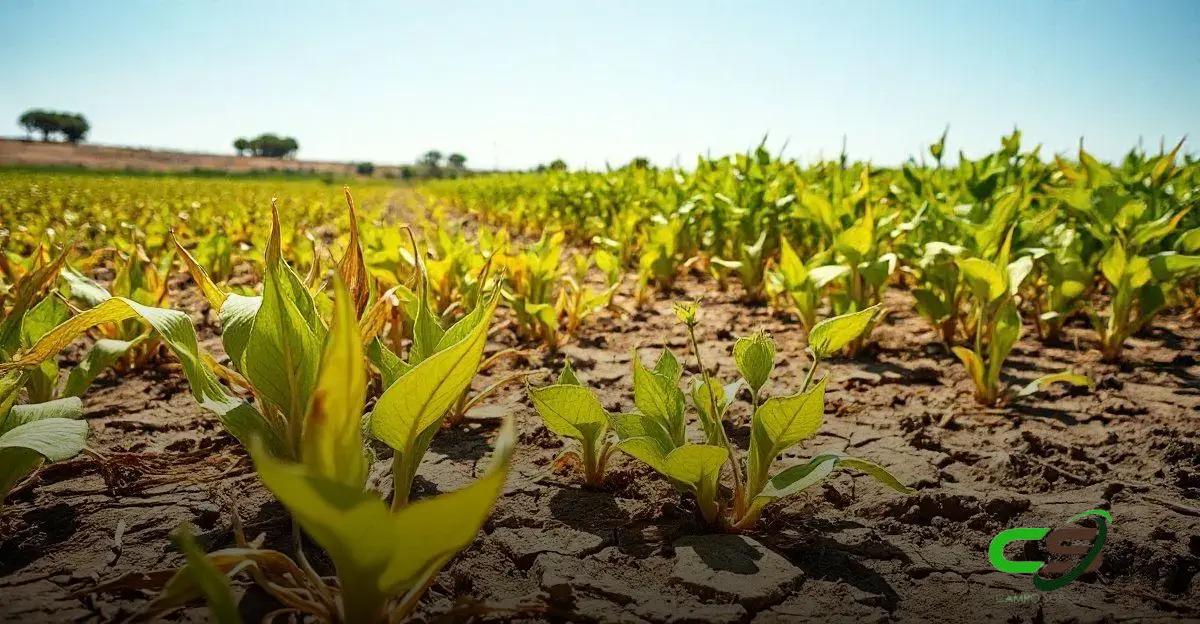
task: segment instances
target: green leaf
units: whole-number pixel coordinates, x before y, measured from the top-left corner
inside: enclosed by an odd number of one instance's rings
[[[1182,253],[1191,254],[1200,253],[1200,227],[1196,227],[1181,234],[1175,244],[1175,249]]]
[[[222,329],[222,344],[231,362],[240,367],[243,360],[243,355],[253,327],[255,318],[262,305],[263,298],[259,296],[245,296],[233,293],[228,293],[223,300],[223,305],[219,308],[218,319]]]
[[[821,288],[836,279],[850,272],[850,267],[843,265],[824,265],[813,268],[809,273],[809,278],[815,288]]]
[[[35,451],[21,447],[0,448],[0,511],[2,511],[4,501],[11,489],[32,473],[45,462],[44,457]]]
[[[755,502],[761,504],[797,493],[819,482],[831,473],[839,458],[838,455],[829,454],[815,456],[808,463],[792,466],[778,473],[767,482],[761,493],[755,497]]]
[[[1114,239],[1101,260],[1101,271],[1105,278],[1114,286],[1118,286],[1125,273],[1127,262],[1127,257],[1125,249],[1119,239]]]
[[[413,322],[413,342],[408,362],[413,365],[417,365],[434,353],[446,333],[429,307],[428,296],[428,289],[425,283],[426,278],[422,272],[422,282],[419,288],[419,297],[416,316]]]
[[[1173,231],[1181,219],[1187,214],[1187,209],[1176,213],[1168,212],[1157,219],[1140,225],[1135,229],[1131,242],[1134,249],[1139,249],[1149,243],[1157,241],[1165,237]]]
[[[1027,256],[1023,256],[1007,265],[1006,269],[1007,279],[1007,293],[1014,294],[1018,293],[1022,284],[1032,271],[1033,267],[1033,261],[1031,257]]]
[[[874,224],[869,214],[865,217],[859,219],[854,225],[840,233],[835,240],[834,247],[848,258],[851,264],[858,264],[869,253],[874,240]]]
[[[950,306],[941,299],[931,289],[918,288],[911,291],[916,301],[916,306],[919,313],[934,322],[939,322],[949,317],[951,313]]]
[[[57,296],[50,296],[45,298],[29,310],[22,321],[21,330],[22,345],[26,347],[30,346],[55,327],[70,318],[70,310]]]
[[[624,438],[621,438],[617,446],[619,450],[645,463],[660,474],[666,474],[665,458],[675,447],[669,438],[663,439],[649,435]],[[629,421],[631,431],[633,423],[638,422],[636,418],[647,418],[643,415],[632,414],[634,415],[622,415],[620,419]],[[643,422],[639,424],[652,431],[656,428],[662,431],[661,426],[655,422]],[[620,427],[614,426],[614,430],[621,431]]]
[[[387,388],[413,367],[401,360],[399,356],[383,345],[379,339],[373,339],[367,349],[367,357],[376,367],[380,373],[382,387]]]
[[[1065,383],[1071,385],[1079,386],[1094,387],[1094,382],[1088,377],[1084,375],[1072,373],[1067,371],[1057,373],[1049,374],[1036,379],[1023,387],[1017,392],[1017,397],[1023,397],[1031,395],[1044,389],[1048,386],[1055,383]]]
[[[1015,304],[1008,302],[996,313],[995,325],[988,348],[987,369],[987,385],[990,394],[998,394],[1000,386],[1000,373],[1004,362],[1020,337],[1022,329],[1019,313]]]
[[[85,276],[70,266],[64,266],[60,272],[61,277],[66,281],[71,297],[81,302],[88,308],[94,307],[113,297],[106,289],[92,279]]]
[[[975,231],[974,238],[978,252],[987,257],[992,257],[1003,245],[1003,241],[1010,230],[1014,219],[1023,205],[1027,203],[1028,196],[1024,193],[1015,191],[1004,195],[994,202],[994,206],[988,213],[988,219],[980,228]]]
[[[826,319],[816,324],[809,333],[809,346],[817,360],[824,359],[842,349],[848,344],[861,336],[871,328],[881,305],[877,305],[863,310]]]
[[[708,444],[719,444],[723,438],[717,428],[724,427],[722,423],[728,406],[733,402],[739,389],[745,381],[740,378],[729,384],[723,386],[718,379],[713,376],[706,376],[707,383],[702,379],[696,381],[692,387],[690,394],[693,404],[698,411]],[[715,406],[716,412],[712,412]]]
[[[957,261],[960,271],[974,294],[984,304],[989,304],[1004,296],[1008,293],[1009,280],[1007,275],[998,268],[995,264],[979,258],[968,258]]]
[[[269,246],[261,307],[254,318],[239,368],[253,386],[259,398],[273,404],[289,423],[301,423],[315,388],[324,330],[311,322],[306,310],[309,306],[298,302],[307,298],[311,305],[311,297],[301,285],[298,289],[289,275],[291,271]]]
[[[663,474],[678,484],[682,484],[698,495],[708,494],[715,495],[718,480],[723,464],[728,460],[728,451],[721,446],[694,444],[686,444],[673,450],[666,456],[663,470]]]
[[[654,372],[664,377],[673,380],[677,385],[682,377],[683,368],[679,361],[669,349],[664,349],[660,354],[658,359],[655,364]]]
[[[83,418],[82,403],[77,397],[67,397],[41,403],[17,405],[13,406],[7,417],[0,426],[0,434],[5,433],[18,426],[40,420],[53,418],[78,420]]]
[[[14,448],[24,448],[35,452],[50,461],[59,461],[70,458],[82,451],[86,444],[88,429],[87,423],[81,420],[65,418],[49,417],[32,420],[10,429],[0,436],[0,450]]]
[[[773,370],[776,351],[776,345],[769,335],[761,330],[749,336],[739,338],[734,344],[734,358],[739,372],[749,385],[756,394],[763,387]]]
[[[560,385],[582,385],[571,365],[569,359],[564,362],[564,365],[558,377],[557,382]]]
[[[1173,252],[1163,252],[1149,257],[1149,266],[1155,280],[1169,283],[1193,275],[1200,274],[1200,255],[1183,255]]]
[[[63,250],[54,260],[47,264],[43,264],[36,259],[32,268],[18,279],[9,292],[8,312],[0,320],[0,356],[10,354],[20,347],[21,335],[21,326],[29,309],[37,302],[41,300],[41,294],[48,288],[63,265],[71,248]]]
[[[277,460],[257,444],[251,444],[251,454],[263,483],[285,506],[300,525],[330,556],[338,573],[346,622],[367,622],[379,620],[387,600],[430,579],[453,555],[473,541],[503,488],[515,443],[515,429],[510,419],[504,425],[498,437],[491,466],[485,475],[465,488],[414,503],[392,513],[375,494],[315,475],[304,465]]]
[[[21,324],[21,346],[30,347],[45,334],[70,317],[69,308],[57,297],[51,296],[44,299],[27,312]],[[59,368],[55,358],[49,358],[32,370],[26,385],[29,401],[37,403],[50,400],[54,395],[54,390],[58,380]]]
[[[634,402],[639,411],[646,415],[659,420],[675,442],[676,446],[682,445],[684,436],[684,397],[675,379],[654,371],[646,369],[642,364],[640,357],[635,351],[633,355],[633,370]]]
[[[751,426],[751,438],[748,465],[750,492],[755,493],[765,482],[771,465],[779,454],[797,444],[814,436],[822,425],[824,417],[824,401],[827,379],[822,379],[806,391],[784,397],[775,397],[766,401],[753,416]]]
[[[541,416],[547,428],[558,435],[582,441],[586,440],[594,442],[602,438],[608,426],[610,416],[590,389],[577,385],[561,384],[538,388],[529,388],[529,394],[535,408]]]
[[[649,438],[654,444],[657,454],[665,457],[675,446],[668,432],[658,420],[639,413],[631,413],[627,414],[609,414],[609,425],[617,435],[620,441],[631,440],[638,438]]]
[[[959,346],[954,346],[952,349],[954,353],[960,360],[968,372],[977,389],[986,388],[986,372],[982,361],[972,350]]]
[[[898,492],[909,495],[915,491],[903,484],[899,480],[883,467],[865,459],[843,456],[837,461],[837,467],[856,470],[873,478],[878,482]]]
[[[367,379],[362,346],[356,318],[357,311],[343,282],[338,277],[334,282],[334,307],[331,326],[321,362],[315,390],[305,418],[301,441],[301,460],[317,475],[352,486],[362,487],[366,480],[368,468],[361,436],[361,423],[365,401]]]
[[[371,420],[371,430],[373,435],[393,448],[400,450],[410,449],[419,433],[435,423],[440,423],[447,411],[469,387],[478,369],[486,342],[489,323],[499,298],[493,295],[485,305],[483,313],[472,316],[473,324],[462,339],[430,356],[409,370],[385,391],[376,404]]]
[[[93,344],[79,364],[70,371],[63,390],[63,395],[77,397],[83,395],[96,377],[127,353],[138,341],[127,341],[111,339],[100,339]]]
[[[755,516],[761,508],[772,501],[796,494],[825,479],[836,468],[849,468],[870,476],[882,484],[901,493],[910,494],[913,490],[904,485],[884,468],[867,460],[850,457],[835,453],[828,453],[813,457],[808,463],[795,465],[782,471],[771,478],[761,492],[753,499],[751,514]]]
[[[205,597],[209,610],[210,619],[218,624],[238,624],[242,622],[237,604],[227,577],[205,554],[196,541],[190,530],[185,525],[173,533],[173,540],[186,557],[187,565],[181,572],[189,576],[189,581]]]
[[[789,242],[786,237],[780,237],[780,262],[779,269],[784,281],[785,289],[790,290],[800,289],[809,278],[809,272]]]
[[[859,265],[860,273],[866,283],[873,288],[877,289],[882,288],[889,278],[895,271],[898,264],[898,257],[893,253],[888,253],[883,255],[871,262],[865,262]]]

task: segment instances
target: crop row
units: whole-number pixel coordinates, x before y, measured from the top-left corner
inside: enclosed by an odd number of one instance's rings
[[[776,363],[776,341],[760,331],[731,344],[738,376],[724,380],[702,360],[696,332],[704,311],[697,301],[675,305],[698,374],[685,381],[684,357],[664,348],[652,365],[632,358],[632,412],[610,414],[567,364],[552,384],[527,390],[546,428],[573,441],[567,451],[589,486],[603,487],[606,464],[617,451],[649,466],[691,501],[701,521],[716,531],[751,531],[765,506],[817,483],[837,468],[858,471],[901,493],[910,491],[884,468],[863,458],[826,453],[776,471],[781,455],[815,436],[824,419],[826,378],[818,369],[830,357],[867,353],[874,327],[886,317],[881,295],[890,285],[910,289],[917,309],[967,369],[982,404],[1016,400],[1054,383],[1091,384],[1070,370],[1053,373],[1019,388],[1006,388],[1001,370],[1027,319],[1048,342],[1076,317],[1092,323],[1104,358],[1118,359],[1125,341],[1169,306],[1197,306],[1200,234],[1194,214],[1200,167],[1171,152],[1149,157],[1134,152],[1119,165],[1100,164],[1081,150],[1077,161],[1043,161],[1013,134],[996,154],[943,167],[943,139],[930,150],[937,164],[888,170],[842,160],[804,168],[759,149],[729,158],[700,160],[692,172],[633,167],[601,172],[486,175],[407,189],[371,185],[337,207],[321,183],[289,182],[282,203],[266,199],[269,182],[5,174],[0,200],[6,219],[0,268],[0,499],[46,462],[72,457],[87,446],[82,402],[92,381],[109,369],[119,376],[172,358],[181,364],[194,399],[245,446],[262,481],[294,518],[295,547],[287,554],[245,538],[234,515],[235,547],[204,554],[185,527],[175,534],[187,564],[165,581],[142,615],[157,614],[204,596],[218,621],[238,621],[229,577],[245,574],[291,612],[331,621],[376,621],[409,615],[438,571],[474,538],[502,491],[515,443],[511,419],[500,429],[490,471],[463,490],[414,501],[409,496],[422,459],[438,431],[459,424],[469,409],[519,374],[476,392],[471,383],[480,370],[512,351],[484,354],[495,316],[506,316],[529,346],[556,350],[598,312],[623,311],[616,296],[634,273],[634,306],[691,272],[738,286],[748,305],[771,304],[793,315],[808,341],[809,369],[798,389],[774,397],[762,392]],[[224,358],[201,350],[190,310],[201,300],[216,316]],[[750,446],[740,450],[727,435],[731,403],[749,401]],[[311,565],[299,538],[301,530],[322,548],[337,574],[334,582]],[[76,366],[61,372],[58,354],[85,335],[90,346]],[[376,461],[388,464],[391,482],[382,488],[367,477]],[[171,275],[187,273],[192,287],[171,287]]]

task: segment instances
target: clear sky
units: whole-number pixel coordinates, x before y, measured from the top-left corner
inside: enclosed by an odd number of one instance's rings
[[[429,148],[465,153],[474,167],[525,168],[560,156],[573,166],[597,167],[645,154],[658,164],[744,149],[769,132],[771,145],[805,161],[838,153],[844,133],[852,156],[890,165],[920,151],[950,124],[950,150],[975,155],[998,146],[999,136],[1019,124],[1027,144],[1043,143],[1047,152],[1073,150],[1082,135],[1091,151],[1111,160],[1143,138],[1147,148],[1190,134],[1191,152],[1200,152],[1200,1],[1114,1],[1080,0],[781,2],[401,2],[61,1],[0,0],[0,135],[20,135],[15,119],[28,107],[83,111],[93,126],[91,141],[229,153],[233,137],[271,131],[297,137],[302,158],[407,163]]]

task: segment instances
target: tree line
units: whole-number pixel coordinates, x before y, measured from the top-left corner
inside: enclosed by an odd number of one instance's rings
[[[78,143],[85,139],[90,129],[90,125],[83,115],[76,113],[70,113],[38,109],[31,109],[21,115],[18,122],[31,137],[35,131],[41,133],[43,141],[48,141],[60,135],[65,142]]]
[[[282,137],[268,132],[251,139],[240,137],[234,140],[233,145],[239,156],[246,154],[253,156],[283,158],[294,156],[299,148],[297,140],[292,137]]]

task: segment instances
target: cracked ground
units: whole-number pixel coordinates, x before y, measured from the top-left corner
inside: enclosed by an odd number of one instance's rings
[[[565,446],[543,427],[517,383],[476,408],[468,425],[438,433],[418,475],[414,497],[455,489],[473,480],[490,449],[499,416],[515,415],[521,442],[505,494],[476,541],[441,572],[415,617],[422,621],[773,622],[801,621],[910,622],[1183,620],[1200,618],[1200,329],[1193,320],[1167,315],[1131,342],[1124,364],[1103,364],[1085,325],[1069,326],[1063,344],[1042,345],[1029,327],[1005,368],[1014,385],[1068,367],[1095,379],[1095,390],[1056,388],[1017,405],[990,410],[976,406],[966,374],[913,309],[907,292],[888,292],[889,319],[876,330],[877,347],[855,359],[831,359],[825,425],[817,436],[781,459],[778,466],[800,461],[825,450],[844,451],[879,462],[917,491],[907,498],[847,472],[769,508],[758,526],[744,536],[707,536],[690,503],[647,468],[618,454],[602,489],[586,489],[576,472],[553,462]],[[0,529],[0,620],[8,622],[113,621],[124,619],[148,601],[144,589],[92,592],[98,582],[182,563],[168,536],[180,523],[191,523],[208,549],[229,546],[235,507],[250,536],[265,533],[268,545],[288,549],[289,518],[258,482],[241,447],[191,398],[179,368],[166,356],[157,368],[120,377],[105,374],[84,398],[95,454],[52,465],[12,496]],[[599,317],[557,355],[533,351],[523,358],[504,360],[474,380],[478,390],[516,370],[544,369],[530,381],[540,385],[568,359],[611,412],[632,409],[629,370],[634,347],[649,361],[666,345],[690,363],[685,334],[671,311],[672,300],[702,296],[704,307],[699,337],[705,360],[731,376],[733,338],[761,328],[771,332],[781,347],[767,396],[795,391],[807,365],[803,333],[790,315],[739,303],[735,291],[719,292],[688,279],[641,311]],[[1029,578],[996,572],[987,562],[986,547],[997,531],[1017,526],[1057,526],[1074,513],[1092,508],[1110,509],[1114,522],[1101,569],[1062,589],[1038,595]],[[204,348],[221,353],[212,313],[182,278],[174,286],[199,325]],[[238,585],[247,621],[255,621],[277,606],[255,590]],[[520,345],[501,311],[488,352]],[[175,621],[207,621],[199,604],[168,615]],[[391,485],[386,461],[379,461],[371,483],[384,492]],[[745,449],[749,427],[729,426],[732,440]],[[742,400],[731,413],[744,419],[749,406]]]

